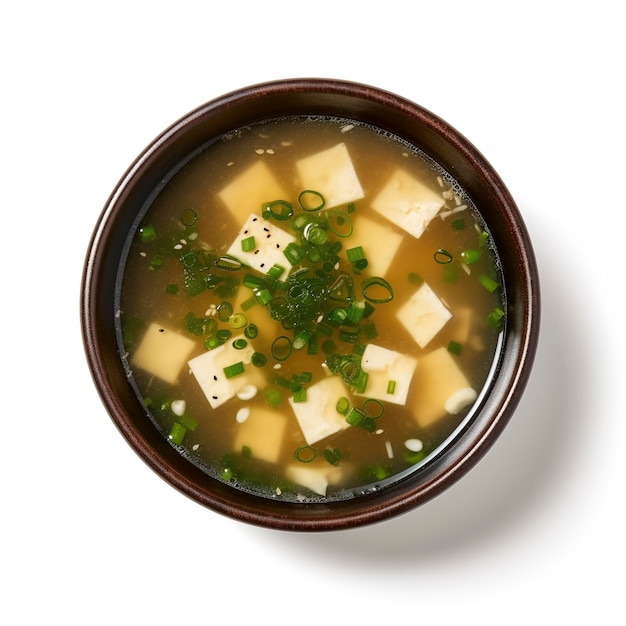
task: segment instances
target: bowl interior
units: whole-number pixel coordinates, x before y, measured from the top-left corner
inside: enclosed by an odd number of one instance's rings
[[[320,530],[337,529],[373,522],[409,509],[428,500],[465,473],[482,456],[504,428],[518,402],[527,381],[537,342],[539,315],[539,286],[532,246],[517,207],[500,178],[474,146],[441,119],[417,105],[390,93],[361,84],[317,79],[301,79],[257,85],[224,96],[193,111],[166,130],[132,164],[106,203],[90,242],[83,279],[81,308],[84,341],[89,365],[103,402],[120,431],[141,458],[169,483],[203,505],[243,521],[274,528],[294,530]],[[291,115],[327,115],[355,119],[387,130],[423,150],[458,181],[479,209],[489,228],[499,253],[506,290],[507,311],[502,354],[494,380],[480,410],[447,451],[412,475],[373,494],[339,502],[300,504],[259,498],[213,479],[182,456],[152,424],[129,382],[117,349],[114,306],[120,261],[129,231],[136,228],[140,214],[169,175],[198,150],[225,133],[251,123]]]

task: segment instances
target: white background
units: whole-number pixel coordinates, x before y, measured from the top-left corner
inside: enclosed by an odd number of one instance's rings
[[[625,353],[623,321],[626,104],[623,87],[626,44],[618,2],[383,1],[283,2],[109,1],[97,4],[61,0],[3,4],[0,17],[2,274],[1,406],[0,621],[4,624],[156,624],[213,623],[334,624],[349,617],[352,623],[469,624],[624,624],[623,596],[626,519],[623,512],[626,442],[622,363]],[[430,503],[386,523],[337,533],[294,534],[252,527],[206,510],[165,484],[131,451],[102,407],[86,366],[79,326],[79,288],[83,261],[91,231],[110,192],[135,156],[168,125],[193,108],[228,91],[265,80],[305,76],[349,79],[394,91],[439,114],[472,141],[499,172],[515,198],[535,244],[542,279],[543,325],[534,373],[514,419],[489,453],[465,478]]]

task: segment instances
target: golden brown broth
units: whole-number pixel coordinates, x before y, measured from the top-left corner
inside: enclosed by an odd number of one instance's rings
[[[330,468],[322,453],[326,447],[336,447],[344,453],[338,469],[344,479],[337,485],[329,485],[328,497],[347,497],[361,488],[381,481],[384,474],[363,470],[384,467],[388,477],[407,470],[405,440],[421,439],[426,454],[436,449],[461,424],[471,406],[454,415],[447,415],[425,428],[419,427],[412,414],[416,394],[428,392],[420,387],[419,359],[459,337],[464,323],[457,309],[471,307],[472,322],[468,338],[462,337],[462,354],[453,356],[477,393],[486,383],[497,349],[497,333],[485,321],[504,294],[491,294],[478,283],[477,276],[485,273],[499,280],[493,251],[482,255],[469,274],[460,268],[456,283],[442,280],[443,265],[435,262],[434,253],[442,247],[457,259],[461,250],[477,248],[478,235],[485,229],[477,213],[471,208],[443,219],[435,217],[419,240],[392,226],[404,239],[385,278],[394,288],[395,300],[377,306],[372,318],[380,334],[372,343],[418,358],[418,366],[405,407],[385,403],[385,414],[376,422],[382,433],[350,427],[314,444],[318,456],[306,467]],[[441,193],[455,183],[419,152],[396,139],[359,124],[345,133],[346,120],[295,119],[271,122],[237,131],[208,147],[180,169],[158,195],[145,218],[159,232],[182,236],[180,217],[185,209],[194,208],[198,219],[192,228],[200,235],[193,245],[203,244],[222,255],[230,247],[241,226],[216,195],[252,163],[264,160],[288,194],[295,206],[300,190],[294,162],[344,141],[347,146],[366,198],[355,202],[354,216],[364,215],[381,224],[390,224],[367,205],[398,166],[410,171]],[[142,334],[137,334],[131,344],[126,345],[136,386],[141,397],[186,401],[186,413],[198,421],[197,429],[184,435],[186,454],[217,477],[224,470],[222,458],[232,452],[235,459],[241,451],[232,448],[238,425],[235,417],[240,406],[268,406],[262,392],[247,402],[233,399],[212,410],[194,377],[184,368],[177,386],[172,386],[132,366],[132,355]],[[130,247],[124,273],[121,295],[122,319],[159,323],[184,332],[183,319],[190,310],[199,317],[225,299],[208,290],[190,299],[181,287],[176,295],[166,293],[167,284],[182,285],[181,261],[172,254],[159,269],[148,269],[159,242],[143,244],[135,237]],[[279,464],[254,463],[254,444],[250,445],[251,458],[238,461],[256,471],[238,480],[242,487],[288,498],[316,496],[300,486],[291,486],[282,473],[284,465],[294,465],[294,451],[306,443],[287,400],[290,393],[279,387],[283,400],[278,410],[289,416]],[[418,288],[408,280],[409,271],[421,275],[454,315],[428,345],[421,349],[395,317],[395,310]],[[325,356],[320,348],[318,356],[309,356],[306,349],[294,353],[277,371],[271,358],[263,370],[289,377],[304,371],[313,373],[312,384],[327,376],[321,364]],[[259,304],[247,311],[248,321],[267,326],[267,311]],[[152,411],[166,435],[175,419],[170,411]],[[272,337],[260,335],[253,342],[255,349],[269,355]],[[205,353],[204,338],[185,333],[198,342],[192,356]],[[460,189],[453,187],[457,198],[449,197],[442,212],[457,207]],[[340,352],[351,353],[353,347],[334,338]],[[270,321],[276,335],[289,335],[278,322]],[[456,230],[451,225],[456,218],[463,218],[466,227]],[[349,238],[341,242],[345,249],[350,247]],[[356,398],[355,405],[362,405],[364,398]],[[240,279],[244,273],[232,273]]]

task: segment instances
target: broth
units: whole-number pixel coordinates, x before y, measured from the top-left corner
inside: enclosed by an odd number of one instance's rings
[[[505,308],[503,287],[496,253],[479,213],[455,181],[418,149],[381,130],[343,118],[293,117],[240,128],[207,146],[176,171],[145,209],[140,224],[129,240],[119,282],[119,338],[130,379],[154,423],[182,453],[212,476],[258,495],[300,501],[347,498],[396,480],[423,464],[471,418],[497,360]]]

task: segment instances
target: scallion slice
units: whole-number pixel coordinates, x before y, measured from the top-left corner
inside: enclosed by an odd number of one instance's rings
[[[313,190],[304,190],[299,194],[298,201],[300,206],[303,210],[312,212],[321,210],[325,205],[325,200],[321,193]]]
[[[361,281],[361,286],[363,297],[373,303],[384,303],[392,301],[394,298],[394,294],[392,286],[384,279],[380,277],[372,277]]]
[[[243,361],[239,361],[223,368],[224,374],[227,379],[233,378],[240,375],[244,373],[245,369]]]
[[[249,252],[254,250],[256,246],[255,238],[254,236],[250,236],[241,240],[241,248],[243,252]]]
[[[264,203],[262,206],[262,217],[266,219],[270,219],[272,218],[281,221],[285,221],[293,217],[294,213],[293,205],[287,201],[283,200],[275,200],[275,201]]]

